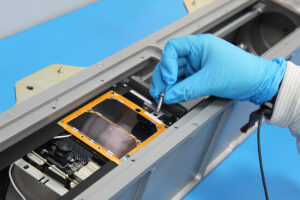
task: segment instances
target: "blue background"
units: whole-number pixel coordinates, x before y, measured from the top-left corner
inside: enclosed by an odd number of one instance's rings
[[[14,86],[15,82],[51,64],[63,64],[79,66],[89,66],[105,58],[177,20],[181,18],[187,14],[182,0],[113,0],[103,0],[73,12],[4,39],[0,41],[0,113],[12,107],[15,103]],[[185,198],[186,200],[199,199],[264,199],[263,187],[261,181],[257,152],[256,134],[254,134],[233,153],[228,158]],[[265,172],[270,199],[300,199],[300,156],[297,152],[295,139],[288,130],[273,126],[264,125],[262,129],[262,150]]]

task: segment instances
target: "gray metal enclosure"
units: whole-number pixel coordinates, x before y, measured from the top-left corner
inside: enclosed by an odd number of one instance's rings
[[[171,38],[189,34],[212,33],[242,47],[247,46],[247,50],[251,52],[269,59],[275,57],[288,57],[300,44],[299,13],[291,8],[269,1],[245,0],[225,0],[221,1],[215,1],[204,8],[189,15],[125,49],[64,81],[17,105],[0,116],[0,147],[1,157],[6,151],[11,153],[0,167],[8,165],[25,152],[14,148],[17,143],[30,137],[35,137],[34,132],[55,121],[68,112],[87,101],[116,83],[136,73],[153,67],[150,60],[159,60],[164,45]],[[254,131],[255,127],[251,128],[246,134],[240,133],[240,128],[247,122],[250,112],[256,108],[254,104],[210,97],[201,101],[179,120],[147,145],[123,163],[107,173],[100,179],[96,179],[91,183],[83,182],[84,187],[78,188],[66,194],[62,199],[145,199],[179,199],[184,196],[219,164],[240,144]],[[30,150],[55,135],[47,135],[40,141],[35,139]],[[189,102],[183,105],[189,108]]]
[[[222,160],[229,154],[236,145],[244,140],[249,135],[233,134],[239,132],[238,126],[243,124],[247,120],[247,116],[239,113],[247,113],[251,107],[250,105],[217,100],[210,104],[210,106],[203,109],[201,106],[195,108],[185,120],[185,123],[178,124],[177,130],[171,130],[169,135],[177,135],[171,138],[167,136],[162,143],[166,149],[157,149],[153,150],[147,159],[147,161],[158,154],[165,152],[165,154],[158,159],[152,160],[155,162],[149,168],[117,194],[111,199],[169,199],[171,198],[178,199],[184,195],[205,176]],[[226,142],[229,147],[216,154],[216,158],[211,160],[212,155],[217,144],[218,149],[222,148]],[[221,134],[224,141],[218,142],[221,138]]]

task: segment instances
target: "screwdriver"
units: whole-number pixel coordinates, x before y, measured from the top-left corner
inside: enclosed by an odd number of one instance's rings
[[[158,96],[160,96],[159,101],[157,105],[156,112],[158,114],[160,112],[163,101],[164,95],[164,93],[162,93]]]

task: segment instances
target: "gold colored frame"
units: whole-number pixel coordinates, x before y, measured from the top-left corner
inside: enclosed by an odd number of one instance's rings
[[[137,151],[142,148],[161,133],[166,130],[167,126],[161,121],[141,107],[137,105],[129,100],[113,91],[109,91],[100,97],[96,99],[88,104],[82,107],[73,113],[58,122],[58,124],[64,128],[64,129],[83,142],[104,156],[116,163],[121,164],[125,157],[133,155]],[[96,114],[100,117],[122,130],[126,134],[135,139],[137,146],[124,156],[120,159],[107,149],[94,141],[90,138],[75,128],[68,124],[72,120],[86,112],[90,112]],[[157,131],[143,142],[139,141],[136,137],[119,126],[106,118],[102,115],[92,110],[93,107],[105,100],[106,99],[116,99],[131,109],[155,124]]]

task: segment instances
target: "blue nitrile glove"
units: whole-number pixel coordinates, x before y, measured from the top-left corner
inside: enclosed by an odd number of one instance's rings
[[[246,52],[224,40],[210,34],[203,34],[199,35],[191,35],[173,39],[168,42],[165,46],[161,60],[156,67],[154,71],[151,84],[150,93],[156,101],[159,99],[159,94],[165,92],[164,103],[170,104],[194,99],[203,96],[209,95],[240,100],[249,100],[256,104],[261,104],[273,98],[277,93],[285,72],[286,66],[286,61],[282,58],[277,58],[271,61],[259,57]]]

